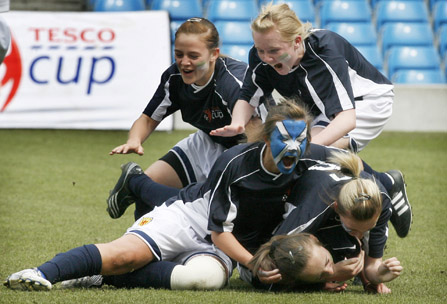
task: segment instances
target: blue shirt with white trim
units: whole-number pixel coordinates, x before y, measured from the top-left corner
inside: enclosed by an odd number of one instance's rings
[[[325,230],[338,228],[342,227],[340,219],[333,207],[333,203],[338,197],[340,190],[346,183],[353,179],[342,174],[331,164],[325,164],[321,163],[309,168],[300,178],[295,185],[288,199],[293,203],[288,206],[293,206],[286,219],[280,226],[275,234],[289,234],[293,233],[306,232],[318,235],[323,234]],[[367,173],[362,171],[360,177],[374,180],[378,185],[382,195],[382,210],[375,227],[370,232],[368,243],[369,250],[368,255],[374,258],[378,258],[382,257],[388,234],[388,221],[391,215],[391,201],[388,194],[380,182]]]
[[[146,107],[143,113],[156,121],[161,121],[166,117],[177,111],[181,111],[182,119],[186,122],[208,134],[212,130],[231,124],[231,112],[239,96],[244,76],[247,70],[247,64],[228,57],[219,57],[216,61],[215,70],[213,76],[205,86],[201,87],[185,84],[182,79],[180,72],[176,64],[172,64],[161,76],[161,81],[154,95]],[[236,144],[243,138],[242,134],[234,137],[229,137],[211,136],[212,140],[217,143],[221,144],[227,148]]]
[[[382,96],[390,93],[393,88],[393,84],[370,63],[364,57],[358,50],[345,39],[336,33],[326,30],[317,29],[312,31],[311,35],[304,40],[305,53],[298,66],[293,68],[288,75],[280,75],[270,66],[260,60],[254,47],[249,52],[249,69],[245,77],[240,98],[250,103],[255,108],[262,102],[261,97],[270,95],[274,89],[285,97],[299,96],[307,105],[312,114],[316,116],[323,112],[330,120],[336,114],[342,111],[355,108],[355,101],[366,97]]]

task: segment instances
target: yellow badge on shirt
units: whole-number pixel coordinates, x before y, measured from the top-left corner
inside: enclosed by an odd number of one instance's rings
[[[140,221],[138,225],[141,226],[143,226],[151,222],[153,218],[151,217],[143,217]]]

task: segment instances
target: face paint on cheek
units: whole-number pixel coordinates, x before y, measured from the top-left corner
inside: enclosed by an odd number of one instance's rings
[[[278,60],[283,63],[287,63],[291,58],[291,55],[287,53],[283,53],[283,54],[279,56]]]
[[[303,154],[306,146],[307,138],[306,136],[307,128],[305,121],[288,119],[286,120],[277,122],[275,128],[270,137],[270,143],[272,155],[277,166],[280,171],[285,174],[291,174],[300,158]],[[288,166],[284,163],[287,157]],[[291,158],[295,161],[291,164],[290,162]]]
[[[196,65],[197,70],[203,71],[208,69],[209,65],[206,61],[200,61],[202,62],[198,62]]]
[[[287,53],[284,53],[278,57],[278,60],[282,65],[281,69],[285,67],[289,70],[293,69],[292,68],[292,65],[290,63],[292,57],[291,55]]]

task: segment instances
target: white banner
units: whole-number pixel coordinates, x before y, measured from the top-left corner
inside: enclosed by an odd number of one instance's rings
[[[11,1],[7,0],[0,0],[0,12],[5,12],[9,11],[10,4],[9,2]]]
[[[0,128],[53,128],[76,129],[129,129],[134,121],[139,117],[158,86],[162,72],[171,64],[171,50],[169,18],[165,11],[118,12],[26,12],[12,11],[2,14],[10,27],[12,35],[12,43],[8,54],[0,68]],[[169,117],[161,123],[157,129],[172,129],[173,117]]]

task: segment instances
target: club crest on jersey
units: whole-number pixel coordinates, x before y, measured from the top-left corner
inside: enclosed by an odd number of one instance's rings
[[[151,222],[154,219],[151,217],[143,217],[140,221],[138,225],[141,226],[143,226]]]
[[[222,119],[224,118],[224,114],[223,113],[219,107],[215,107],[205,110],[204,111],[204,119],[208,122],[210,122],[214,120],[215,119]]]

